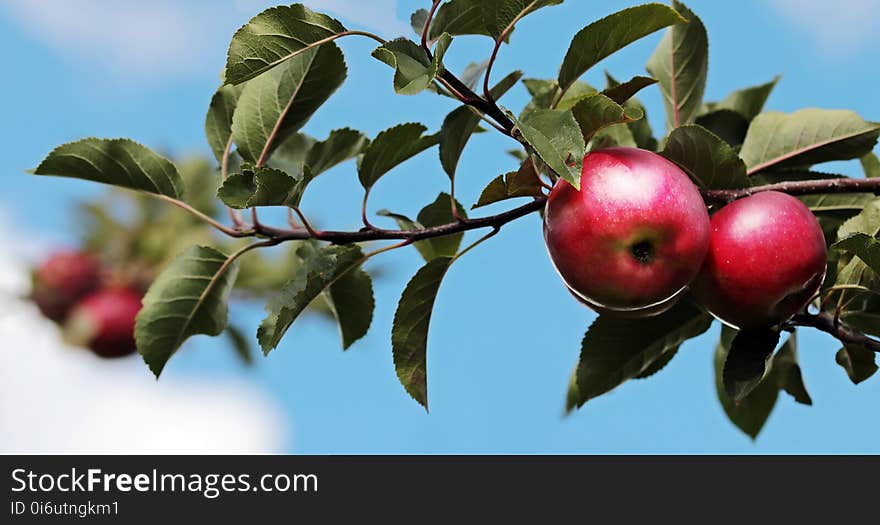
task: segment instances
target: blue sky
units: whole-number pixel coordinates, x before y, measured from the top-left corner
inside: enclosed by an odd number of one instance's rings
[[[376,283],[377,309],[371,333],[343,355],[335,329],[320,319],[301,319],[272,356],[244,371],[215,340],[196,337],[171,362],[162,381],[205,380],[246,382],[279,404],[289,423],[283,450],[306,453],[864,453],[880,451],[879,378],[854,387],[834,361],[836,341],[807,331],[800,335],[802,369],[815,406],[803,408],[784,393],[756,443],[729,424],[715,396],[711,363],[718,330],[688,343],[663,372],[645,381],[629,383],[569,417],[561,417],[565,389],[584,331],[595,316],[572,300],[554,275],[543,245],[537,216],[508,225],[500,236],[459,260],[444,281],[436,304],[429,343],[430,416],[408,397],[395,378],[390,351],[390,325],[397,297],[421,262],[414,250],[390,254],[381,261],[386,275]],[[0,43],[6,49],[4,131],[7,191],[0,196],[0,218],[21,236],[71,242],[68,222],[77,200],[101,190],[86,182],[25,176],[53,146],[85,136],[126,136],[174,153],[208,152],[203,133],[204,114],[222,68],[229,36],[242,22],[271,3],[256,0],[204,1],[0,0]],[[880,120],[880,104],[873,88],[880,79],[872,37],[880,28],[875,16],[880,0],[793,0],[691,1],[689,5],[707,25],[710,37],[709,99],[719,99],[731,90],[783,77],[767,106],[786,112],[807,106],[853,109],[870,120]],[[394,97],[388,68],[369,57],[373,43],[351,39],[341,42],[349,64],[349,80],[305,129],[319,138],[336,127],[351,126],[372,134],[401,121],[419,121],[436,130],[453,103],[432,96]],[[571,37],[589,22],[634,2],[570,0],[523,21],[495,67],[498,77],[517,67],[531,77],[553,78]],[[414,214],[448,185],[434,154],[427,152],[384,178],[371,197],[372,206]],[[322,176],[309,190],[303,208],[318,223],[343,228],[357,225],[360,194],[351,163]],[[367,27],[391,36],[404,29],[408,13],[428,2],[409,0],[316,0],[311,5],[329,9],[355,27]],[[470,204],[490,179],[514,166],[504,152],[515,144],[489,133],[474,138],[462,161],[456,190]],[[605,68],[621,79],[644,73],[644,64],[660,37],[655,34],[602,63],[585,78],[599,85]],[[488,39],[458,38],[447,56],[447,65],[458,70],[491,51]],[[642,97],[655,130],[663,124],[659,94],[654,87]],[[262,312],[257,305],[236,305],[231,315],[255,329]],[[518,110],[527,100],[521,86],[502,102]],[[853,165],[835,167],[853,173]]]

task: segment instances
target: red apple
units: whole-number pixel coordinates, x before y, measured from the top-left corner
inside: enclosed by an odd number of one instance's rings
[[[608,148],[589,153],[584,158],[579,191],[563,180],[558,181],[547,200],[544,223],[545,240],[552,262],[567,286],[588,304],[604,311],[621,312],[669,306],[699,271],[709,243],[710,228],[708,213],[699,191],[684,172],[673,163],[657,154],[636,148]]]
[[[822,230],[818,222],[806,205],[796,198],[779,192],[762,192],[726,205],[711,217],[712,232],[709,251],[701,271],[691,287],[695,295],[711,313],[724,322],[738,328],[767,328],[783,322],[805,307],[820,287],[826,270],[827,250]]]
[[[61,251],[53,254],[33,272],[33,285],[31,297],[42,313],[48,318],[56,322],[63,322],[70,310],[78,301],[98,288],[100,284],[100,264],[95,258],[85,252],[73,251]]]
[[[120,288],[103,289],[83,299],[72,311],[65,327],[66,338],[69,342],[90,348],[94,353],[102,357],[119,357],[131,354],[136,351],[134,335],[135,319],[142,306],[142,294],[129,288]]]

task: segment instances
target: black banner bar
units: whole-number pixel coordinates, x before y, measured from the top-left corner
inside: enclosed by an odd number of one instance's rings
[[[1,456],[4,502],[0,510],[0,523],[44,523],[81,520],[122,523],[151,523],[197,519],[202,523],[271,523],[275,522],[338,523],[344,519],[379,520],[383,523],[432,523],[441,518],[467,524],[479,517],[520,521],[529,516],[539,522],[629,523],[634,521],[703,516],[702,524],[740,519],[745,523],[763,523],[776,514],[787,524],[800,512],[814,519],[829,511],[855,518],[861,509],[870,514],[877,483],[860,481],[880,465],[878,457],[707,457],[551,456],[547,457],[451,456]]]

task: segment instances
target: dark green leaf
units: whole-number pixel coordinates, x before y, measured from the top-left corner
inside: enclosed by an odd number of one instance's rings
[[[694,181],[698,186],[708,189],[732,189],[750,187],[745,165],[732,147],[707,130],[697,125],[688,125],[676,129],[669,135],[662,155],[680,166]]]
[[[442,72],[442,60],[451,42],[451,37],[448,33],[439,37],[434,53],[433,59],[429,60],[425,51],[416,43],[404,38],[400,38],[389,42],[373,50],[372,56],[395,69],[395,73],[393,85],[396,93],[404,95],[413,95],[421,92],[434,82],[435,77]]]
[[[836,361],[840,366],[844,368],[853,383],[858,384],[871,377],[878,369],[875,360],[875,353],[863,347],[852,345],[840,349],[836,355]]]
[[[240,328],[234,325],[228,325],[224,333],[229,340],[236,354],[245,365],[252,365],[254,360],[250,342],[248,338]]]
[[[631,122],[642,118],[643,114],[635,108],[625,107],[620,105],[604,94],[587,95],[570,109],[582,133],[585,144],[589,142],[599,131],[613,125]]]
[[[663,4],[653,3],[628,8],[610,15],[587,26],[577,33],[571,43],[560,70],[558,82],[564,92],[571,84],[598,62],[633,42],[665,27],[686,21],[675,10]]]
[[[720,102],[710,105],[712,111],[719,110],[728,110],[736,112],[745,118],[747,122],[751,121],[762,111],[767,100],[778,82],[780,77],[777,76],[770,82],[760,85],[735,91],[730,94]]]
[[[32,173],[39,175],[49,175],[82,179],[137,190],[163,195],[178,199],[182,198],[184,191],[184,183],[173,163],[144,146],[128,139],[109,139],[88,138],[62,145],[54,149]]]
[[[542,187],[539,181],[539,177],[531,160],[526,160],[521,166],[519,170],[502,175],[491,181],[483,191],[473,209],[508,199],[520,197],[538,197],[543,195]]]
[[[736,333],[732,328],[723,327],[721,341],[716,349],[714,362],[716,390],[720,402],[730,421],[754,440],[763,427],[774,407],[778,398],[779,388],[776,382],[772,380],[764,380],[744,399],[737,403],[730,398],[725,391],[723,379],[723,371],[730,344]]]
[[[846,194],[820,194],[799,196],[798,198],[808,206],[813,213],[830,212],[845,212],[858,213],[877,198],[872,193],[848,193]]]
[[[571,111],[567,110],[538,110],[528,113],[521,123],[511,114],[507,115],[514,120],[517,128],[525,140],[554,172],[576,188],[580,188],[580,175],[582,161],[586,148],[581,130]]]
[[[644,106],[637,98],[631,97],[624,102],[622,106],[637,111],[644,116],[640,119],[627,123],[636,147],[652,151],[656,151],[659,143],[653,135],[653,131],[647,118],[647,114]],[[612,90],[623,85],[606,72],[606,94]],[[637,79],[633,79],[630,83],[631,84]],[[638,78],[648,78],[646,77],[635,77]]]
[[[772,371],[780,388],[785,391],[794,398],[796,402],[806,405],[812,405],[812,400],[804,384],[800,367],[797,358],[797,344],[796,335],[793,333],[772,359]]]
[[[667,31],[655,52],[648,61],[647,69],[659,82],[667,114],[667,128],[670,130],[692,122],[701,109],[708,69],[708,39],[706,31],[700,19],[682,3],[674,0],[673,7],[689,21],[675,25]]]
[[[838,241],[832,247],[836,249],[851,253],[857,256],[875,272],[880,274],[880,241],[871,236],[864,233],[856,233]]]
[[[298,251],[304,259],[293,277],[266,306],[267,315],[258,329],[258,339],[265,355],[278,346],[288,329],[309,304],[348,272],[357,269],[365,260],[360,248],[354,245],[330,246],[316,250],[305,245]]]
[[[375,305],[372,283],[372,279],[368,273],[361,268],[356,268],[341,275],[329,288],[329,298],[328,305],[338,322],[343,349],[347,349],[355,342],[365,336],[368,331],[372,321]]]
[[[427,410],[428,406],[427,385],[427,343],[429,326],[433,307],[440,284],[454,259],[447,257],[440,257],[432,260],[422,267],[408,283],[400,299],[394,318],[392,333],[392,348],[395,367],[399,380],[409,394]]]
[[[713,133],[732,146],[739,146],[743,143],[749,127],[749,121],[745,119],[742,115],[734,111],[726,109],[722,109],[701,115],[696,118],[695,123],[705,128]]]
[[[342,53],[336,45],[331,43],[305,51],[267,73],[247,83],[243,89],[233,116],[232,135],[239,152],[244,160],[257,164],[262,157],[268,158],[268,154],[283,141],[301,129],[322,104],[339,88],[346,78],[347,70]]]
[[[305,164],[310,168],[312,176],[316,176],[348,160],[356,157],[363,152],[369,143],[369,139],[361,132],[347,128],[343,128],[331,131],[327,139],[316,143],[310,148],[305,159]]]
[[[624,104],[635,96],[636,93],[647,87],[657,83],[657,80],[649,77],[637,76],[624,83],[617,83],[612,87],[607,88],[601,93],[603,94],[618,104]]]
[[[579,406],[605,393],[648,370],[653,362],[664,354],[678,347],[685,341],[707,331],[713,319],[697,307],[685,302],[681,302],[668,311],[655,317],[633,320],[602,316],[593,323],[583,339],[578,374]]]
[[[222,162],[226,147],[232,133],[232,121],[235,108],[242,90],[241,86],[224,85],[219,88],[212,98],[206,118],[205,128],[208,142],[218,162]]]
[[[469,106],[462,106],[448,114],[443,123],[441,128],[439,149],[440,161],[445,171],[450,178],[454,177],[461,156],[468,141],[478,126],[480,119]],[[518,82],[522,75],[518,70],[508,75],[492,88],[491,92],[496,101]]]
[[[201,334],[217,336],[225,329],[227,322],[227,302],[237,274],[237,264],[225,255],[209,247],[195,246],[178,255],[156,278],[143,300],[143,306],[136,319],[135,335],[138,351],[153,373],[158,377],[167,362],[185,340],[194,335]]]
[[[645,379],[654,375],[664,368],[675,356],[678,351],[677,347],[662,354],[656,359],[641,373],[634,377],[634,379]]]
[[[363,157],[358,168],[360,182],[365,189],[369,189],[386,173],[398,165],[439,142],[439,135],[422,136],[426,129],[423,125],[416,123],[408,123],[396,126],[382,132],[371,142],[364,151]]]
[[[308,46],[346,30],[340,22],[323,14],[313,12],[301,4],[294,4],[290,6],[281,6],[268,9],[257,15],[235,33],[229,47],[225,73],[225,82],[231,84],[239,84],[253,78],[293,57],[304,53]]]
[[[564,0],[480,0],[479,3],[482,9],[484,22],[489,35],[498,40],[504,32],[508,32],[519,19],[541,8],[561,4]]]
[[[789,114],[774,112],[762,113],[753,120],[744,141],[740,154],[749,169],[749,173],[756,173],[772,167],[801,167],[831,161],[859,158],[872,150],[880,134],[880,124],[867,122],[851,111],[835,110],[824,110],[809,108]]]
[[[434,202],[428,205],[420,211],[416,222],[403,215],[392,213],[386,210],[380,210],[377,215],[393,218],[402,230],[422,229],[451,223],[455,221],[451,207],[451,196],[446,193],[441,193]],[[450,257],[456,254],[463,238],[463,232],[453,235],[431,238],[415,242],[413,245],[427,262],[439,257]],[[456,205],[460,217],[466,218],[467,214],[462,206],[456,201]]]
[[[489,35],[480,5],[482,0],[451,0],[442,3],[434,16],[428,35],[430,41],[434,41],[445,32],[453,36],[462,35]],[[421,35],[426,21],[428,12],[423,9],[413,14],[411,21],[416,34]]]
[[[303,181],[307,181],[314,177],[302,178],[296,178],[273,168],[253,168],[245,163],[240,173],[233,174],[228,177],[218,191],[218,196],[227,206],[237,209],[243,209],[261,206],[298,206],[304,187]]]
[[[768,362],[779,340],[779,332],[773,329],[760,329],[738,332],[731,343],[723,369],[722,377],[726,394],[735,402],[741,401],[751,393],[766,376],[769,371]]]

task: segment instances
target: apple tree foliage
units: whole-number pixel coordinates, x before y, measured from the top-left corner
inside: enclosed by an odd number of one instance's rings
[[[880,127],[850,111],[811,108],[789,113],[763,110],[777,80],[735,91],[719,101],[704,100],[709,60],[708,34],[699,17],[682,3],[635,5],[589,24],[574,35],[555,78],[531,78],[518,71],[495,75],[494,61],[521,25],[564,0],[435,0],[412,15],[413,36],[387,40],[367,32],[347,29],[340,21],[299,4],[270,8],[256,15],[232,36],[221,83],[208,108],[204,129],[219,170],[204,170],[199,181],[185,175],[193,170],[131,140],[88,138],[57,147],[40,163],[33,173],[85,179],[141,192],[136,202],[149,221],[189,221],[203,226],[193,231],[173,222],[142,237],[130,227],[125,242],[144,244],[140,253],[154,279],[135,327],[138,351],[156,376],[191,335],[229,332],[237,348],[247,347],[240,328],[227,325],[227,304],[232,293],[245,292],[267,300],[266,313],[255,334],[264,355],[272,352],[306,309],[321,311],[337,320],[344,349],[368,332],[374,309],[372,280],[363,263],[380,254],[412,245],[425,260],[402,292],[392,326],[393,363],[404,389],[420,404],[428,408],[427,344],[432,307],[443,280],[458,259],[509,222],[542,210],[549,186],[561,178],[577,187],[584,154],[613,144],[657,151],[680,166],[700,189],[710,210],[758,191],[772,189],[798,195],[817,215],[830,247],[826,282],[810,307],[771,335],[740,333],[725,327],[715,353],[715,372],[721,406],[735,425],[755,438],[784,390],[798,403],[811,404],[797,360],[797,328],[824,330],[841,341],[835,360],[855,384],[875,374],[880,329],[880,162],[873,153]],[[565,404],[570,411],[630,380],[645,378],[661,371],[686,341],[707,331],[715,320],[687,297],[662,315],[634,321],[600,315],[587,330]],[[390,89],[403,96],[449,97],[461,102],[434,131],[417,122],[401,123],[373,136],[342,126],[323,138],[311,138],[301,130],[347,79],[346,58],[338,43],[349,36],[376,40],[372,58],[388,66]],[[433,150],[450,182],[415,218],[383,209],[379,214],[396,229],[375,226],[366,213],[369,194],[383,176],[427,150]],[[299,205],[312,180],[338,164],[350,164],[364,192],[363,228],[355,231],[315,230]],[[498,131],[518,144],[519,169],[487,178],[485,190],[471,207],[455,198],[455,181],[462,153],[473,133]],[[665,32],[646,64],[646,75],[620,81],[607,73],[605,86],[591,86],[581,78],[607,57],[631,43],[660,31]],[[456,38],[469,35],[489,39],[493,53],[456,74],[443,64]],[[659,89],[665,108],[665,129],[655,134],[636,95],[642,89]],[[850,178],[820,172],[821,163],[860,159],[866,177]],[[531,94],[527,106],[516,112],[498,102],[519,83]],[[258,220],[259,208],[280,207],[289,210],[289,225],[271,226]],[[469,217],[466,209],[523,198],[499,215]],[[259,256],[261,249],[284,244],[291,248],[284,258]],[[93,223],[115,231],[111,219],[92,212]],[[162,218],[155,206],[180,207],[172,219]],[[463,246],[465,231],[484,230],[478,241]]]

